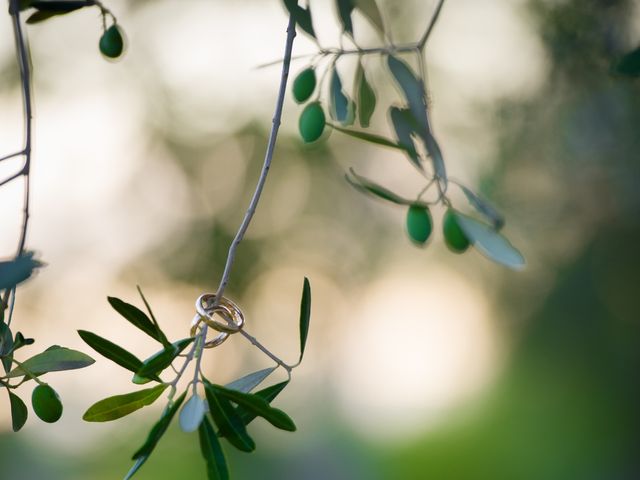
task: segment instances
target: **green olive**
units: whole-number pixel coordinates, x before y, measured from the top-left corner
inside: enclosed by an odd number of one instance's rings
[[[46,385],[39,385],[33,390],[32,397],[32,407],[37,416],[42,420],[48,423],[54,423],[61,418],[63,410],[63,405],[56,391],[51,386],[44,384]]]
[[[430,237],[432,230],[432,220],[430,212],[428,208],[422,205],[415,204],[410,206],[407,213],[406,222],[407,233],[413,242],[419,245],[424,245]]]
[[[316,84],[316,76],[315,71],[311,66],[297,75],[293,83],[293,94],[294,98],[297,103],[302,103],[308,100],[315,90]]]
[[[306,106],[301,114],[299,121],[299,127],[300,133],[306,144],[317,140],[322,134],[324,130],[326,121],[324,112],[319,102],[315,102]]]
[[[457,221],[455,214],[455,210],[451,209],[448,209],[443,220],[443,230],[446,246],[452,251],[456,253],[462,253],[467,250],[470,244],[469,240]]]
[[[102,54],[109,58],[117,58],[122,54],[124,47],[124,42],[122,32],[118,26],[114,24],[106,30],[104,32],[99,41],[99,48]]]

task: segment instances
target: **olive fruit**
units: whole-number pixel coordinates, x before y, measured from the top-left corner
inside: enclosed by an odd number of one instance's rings
[[[315,102],[306,106],[301,114],[299,121],[299,131],[305,143],[309,143],[319,139],[324,130],[326,121],[324,112],[319,102]]]
[[[443,230],[446,246],[452,251],[456,253],[462,253],[466,251],[470,244],[469,240],[457,221],[454,209],[448,209],[444,216],[443,223]]]
[[[302,103],[308,100],[313,93],[317,83],[315,71],[311,66],[298,74],[293,83],[293,94],[294,98],[297,103]]]
[[[419,245],[424,245],[430,237],[432,230],[432,220],[430,212],[426,206],[414,204],[409,207],[407,214],[406,223],[407,233],[413,242]]]
[[[44,384],[43,385],[39,385],[33,390],[32,397],[32,407],[37,416],[42,420],[48,423],[54,423],[61,418],[63,410],[63,405],[56,391],[48,385]]]
[[[102,54],[109,58],[117,58],[122,54],[124,46],[123,36],[119,27],[115,24],[105,30],[99,41],[99,48]]]

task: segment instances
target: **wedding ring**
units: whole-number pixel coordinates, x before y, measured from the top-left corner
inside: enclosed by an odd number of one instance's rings
[[[223,296],[215,306],[216,294],[202,294],[196,302],[196,311],[210,327],[220,332],[232,334],[239,331],[244,326],[244,315],[238,306],[233,302]],[[215,317],[215,313],[225,320],[222,322]]]

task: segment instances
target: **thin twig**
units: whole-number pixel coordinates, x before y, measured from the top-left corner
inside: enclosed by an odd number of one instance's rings
[[[251,335],[243,329],[244,330],[240,330],[240,333],[255,346],[280,366],[282,366],[289,374],[293,367],[287,364],[273,354],[265,347],[253,336]]]
[[[9,154],[2,157],[0,157],[0,162],[6,160],[13,158],[17,156],[20,156],[24,154],[24,150],[21,150],[21,151]]]
[[[292,52],[293,42],[296,35],[295,26],[295,20],[290,16],[287,31],[287,36],[280,83],[272,125],[261,173],[251,200],[242,222],[229,248],[225,267],[216,294],[215,301],[221,298],[228,283],[231,271],[235,258],[236,251],[244,236],[254,215],[258,203],[271,166],[277,137],[280,125]]]
[[[427,41],[436,23],[440,13],[442,7],[444,3],[444,0],[439,0],[435,10],[432,16],[429,24],[426,30],[418,43],[418,47],[420,51],[423,51]]]

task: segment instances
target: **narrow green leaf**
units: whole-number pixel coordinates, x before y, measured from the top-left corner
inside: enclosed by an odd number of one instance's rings
[[[152,428],[145,443],[134,454],[132,458],[134,460],[144,459],[142,463],[148,458],[168,428],[173,418],[183,402],[187,392],[185,391],[167,408],[159,420]]]
[[[196,394],[191,397],[185,404],[180,412],[179,419],[180,426],[183,431],[189,433],[198,429],[206,412],[206,404],[204,400]]]
[[[514,269],[522,269],[525,265],[525,260],[521,253],[502,235],[487,225],[463,214],[456,212],[455,215],[459,225],[471,242],[479,251],[492,260],[505,266]]]
[[[36,341],[32,338],[25,338],[23,334],[21,332],[17,332],[15,336],[13,350],[14,351],[18,349],[24,347],[22,346],[32,345]]]
[[[447,178],[446,171],[440,147],[433,136],[428,116],[423,82],[415,76],[412,70],[406,63],[391,54],[388,58],[388,64],[389,68],[401,89],[408,103],[411,114],[416,123],[414,131],[424,143],[426,150],[431,158],[436,175],[446,186]]]
[[[78,330],[78,333],[83,340],[93,349],[100,354],[126,369],[135,373],[142,367],[142,361],[132,354],[121,347],[91,332],[82,330]]]
[[[40,10],[54,11],[62,13],[68,13],[84,7],[88,7],[96,5],[95,0],[32,0],[29,5]]]
[[[383,19],[375,0],[353,0],[355,8],[359,10],[364,16],[368,18],[371,23],[382,33],[385,31]]]
[[[138,458],[127,474],[124,478],[124,480],[130,480],[146,461],[148,458],[148,456],[143,456],[139,458]]]
[[[258,385],[272,373],[278,367],[271,367],[255,372],[251,373],[225,385],[225,388],[247,393],[254,389]]]
[[[263,418],[277,428],[289,431],[295,431],[296,427],[294,423],[288,415],[281,410],[271,407],[268,402],[259,396],[254,394],[249,394],[227,389],[218,385],[211,385],[210,388],[213,389],[218,397],[223,397],[239,406],[242,406],[247,411]]]
[[[462,184],[457,183],[465,195],[470,204],[480,213],[486,217],[490,222],[494,230],[500,230],[504,225],[505,221],[504,216],[499,213],[489,202],[478,195]]]
[[[343,91],[341,79],[334,65],[332,73],[330,88],[330,114],[332,119],[342,124],[347,123],[349,114],[349,99]]]
[[[26,406],[24,402],[16,395],[7,389],[9,395],[12,419],[12,428],[14,432],[18,432],[22,428],[26,422],[28,415],[28,411]]]
[[[424,169],[420,157],[415,147],[412,136],[415,132],[417,135],[417,126],[413,117],[409,110],[396,107],[390,107],[389,112],[390,118],[400,145],[404,149],[408,156],[410,161],[419,169],[424,172]]]
[[[207,476],[208,480],[229,480],[229,474],[226,460],[221,446],[215,431],[208,418],[204,417],[199,429],[199,436],[201,452],[204,459],[207,465]]]
[[[35,252],[26,252],[13,260],[0,262],[0,290],[10,289],[14,287],[18,284],[29,279],[36,269],[37,269],[45,265],[43,263],[33,258]]]
[[[164,334],[149,318],[146,314],[136,307],[117,298],[113,297],[107,297],[110,304],[118,313],[135,326],[150,336],[164,345],[168,345],[170,343]]]
[[[81,352],[58,346],[54,346],[41,353],[30,358],[22,363],[23,367],[15,367],[6,377],[11,378],[25,375],[25,369],[33,375],[38,376],[48,372],[68,370],[83,368],[92,364],[95,362],[91,357]]]
[[[300,354],[299,361],[301,361],[303,357],[306,345],[309,327],[311,310],[311,292],[309,280],[305,276],[303,286],[300,309],[299,327],[300,333]]]
[[[306,9],[299,6],[297,0],[284,0],[285,7],[286,7],[289,13],[294,19],[297,25],[304,31],[311,36],[315,38],[316,36],[314,31],[310,9]]]
[[[14,349],[14,342],[12,333],[8,325],[4,323],[0,323],[0,356],[4,356],[10,354]]]
[[[90,422],[104,422],[114,420],[125,416],[146,406],[150,405],[166,390],[167,386],[163,384],[150,388],[126,394],[112,396],[97,402],[88,409],[83,416],[83,420]]]
[[[340,132],[361,140],[380,145],[393,148],[403,150],[404,152],[405,148],[404,147],[386,138],[376,135],[365,132],[347,129],[334,124],[329,124],[332,128]]]
[[[40,10],[35,12],[27,18],[26,23],[31,25],[40,23],[51,18],[64,14],[64,12],[52,11],[44,10]]]
[[[177,355],[181,353],[194,339],[194,337],[189,337],[175,342],[168,347],[156,353],[144,361],[142,365],[136,373],[137,377],[144,377],[149,378],[158,374],[170,365]]]
[[[353,0],[337,0],[337,7],[338,13],[342,26],[343,32],[345,32],[352,36],[353,36],[353,25],[351,17],[352,12],[354,8]]]
[[[376,96],[373,89],[367,80],[363,66],[361,61],[359,61],[355,77],[355,91],[354,95],[358,99],[359,113],[359,122],[362,127],[368,128],[370,124],[370,120],[375,110],[376,104]]]
[[[261,390],[255,393],[255,395],[260,397],[269,403],[273,401],[288,384],[289,380],[276,384]],[[244,407],[238,406],[236,408],[236,412],[240,417],[244,425],[248,425],[257,415],[245,409]]]
[[[246,430],[244,423],[239,415],[234,409],[226,398],[219,396],[213,387],[214,386],[205,380],[205,391],[212,419],[220,431],[220,435],[226,437],[229,442],[235,447],[242,451],[249,452],[255,450],[255,443]]]
[[[163,333],[159,324],[159,323],[154,315],[149,303],[143,293],[139,285],[136,286],[136,287],[141,298],[146,308],[150,318],[152,322],[155,326],[157,331],[161,334],[160,336],[160,340],[166,348],[171,344]]]
[[[403,205],[410,205],[414,203],[413,201],[406,199],[383,187],[355,173],[354,169],[350,169],[350,175],[345,175],[347,182],[357,189],[396,204]]]

